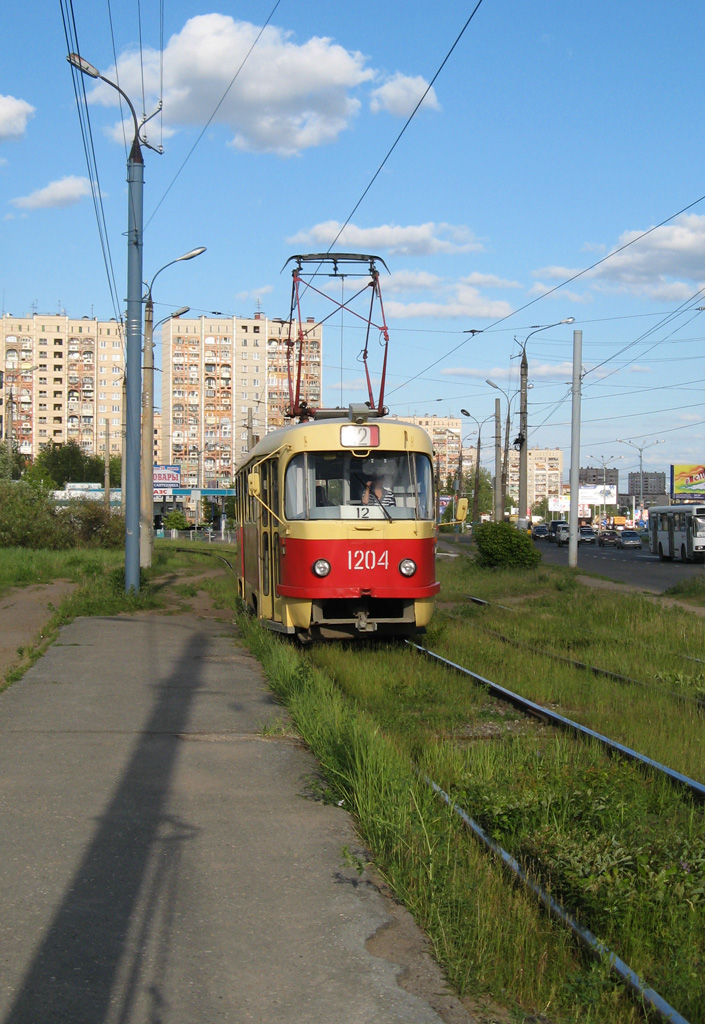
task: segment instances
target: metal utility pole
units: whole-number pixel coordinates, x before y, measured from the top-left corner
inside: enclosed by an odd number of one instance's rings
[[[519,445],[519,479],[518,502],[518,516],[517,529],[526,531],[527,525],[528,477],[527,422],[528,418],[527,401],[528,367],[525,344],[522,350],[522,357],[520,371],[520,424],[518,441]]]
[[[578,562],[579,475],[580,461],[581,392],[582,366],[582,331],[576,330],[573,334],[572,416],[571,431],[570,496],[569,542],[568,559],[569,566],[575,568]]]
[[[110,506],[110,423],[107,417],[104,422],[105,426],[105,450],[104,473],[104,500],[106,508],[109,512]]]
[[[157,276],[162,270],[180,260],[190,259],[200,254],[206,248],[200,248],[174,260],[158,270],[148,288],[145,306],[145,323],[142,404],[141,473],[140,512],[140,564],[142,568],[151,567],[153,558],[154,480],[153,466],[154,410],[154,381],[153,310],[152,287]],[[170,316],[178,317],[189,311],[189,307],[181,307]]]
[[[489,416],[480,422],[465,409],[461,409],[461,414],[471,419],[475,422],[478,431],[477,442],[476,456],[475,477],[473,499],[472,520],[473,526],[478,522],[479,512],[479,494],[480,472],[481,444],[481,427],[494,417]]]
[[[528,381],[528,364],[526,352],[527,343],[533,334],[563,324],[574,323],[575,317],[570,317],[549,325],[538,325],[532,330],[521,345],[522,349],[520,384],[520,432],[515,444],[519,449],[520,456],[519,465],[518,529],[527,530],[528,480],[528,416],[527,403]]]
[[[500,399],[496,397],[495,402],[495,479],[494,502],[495,523],[503,520],[502,492],[501,482],[502,468],[502,452],[501,419]]]
[[[627,439],[618,439],[618,443],[623,443],[629,445],[639,451],[639,465],[640,487],[640,512],[643,518],[644,503],[643,490],[643,451],[648,448],[660,444],[665,443],[665,439],[660,439],[649,443],[644,442],[641,446]]]
[[[247,446],[249,452],[254,446],[253,416],[252,407],[250,406],[247,411]]]
[[[125,527],[125,592],[140,591],[140,561],[139,538],[140,512],[140,436],[142,309],[142,266],[144,165],[140,144],[153,148],[140,139],[140,127],[133,104],[120,86],[105,77],[92,65],[78,54],[72,53],[66,58],[72,67],[92,78],[100,79],[118,92],[128,105],[133,119],[134,135],[127,163],[128,196],[126,354],[125,364],[126,382],[125,485],[124,489]]]

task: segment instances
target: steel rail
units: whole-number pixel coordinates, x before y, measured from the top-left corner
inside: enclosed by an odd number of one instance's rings
[[[579,724],[486,678],[442,657],[410,640],[406,640],[407,644],[434,660],[472,678],[488,688],[490,692],[518,708],[543,720],[562,728],[597,741],[608,749],[621,754],[628,759],[644,765],[667,776],[670,781],[686,789],[701,802],[705,802],[705,785],[698,782],[640,753],[585,726]]]
[[[470,817],[438,784],[425,775],[424,780],[446,803],[454,814],[458,814],[470,832],[490,849],[538,898],[553,916],[566,925],[575,937],[601,957],[607,958],[611,969],[621,977],[632,991],[644,1002],[654,1009],[661,1019],[672,1024],[688,1024],[687,1020],[653,989],[646,986],[633,969],[614,953],[589,930],[580,925],[554,898],[528,876],[517,860],[490,837],[481,826]]]
[[[572,667],[576,667],[619,682],[653,690],[685,703],[692,703],[705,709],[705,700],[700,698],[670,690],[663,690],[655,685],[596,666],[573,659],[567,657],[545,649],[535,647],[525,641],[509,637],[471,621],[470,625],[479,630],[504,642],[527,650],[538,655],[553,659]],[[472,602],[480,599],[470,598]],[[688,659],[698,661],[701,659]]]

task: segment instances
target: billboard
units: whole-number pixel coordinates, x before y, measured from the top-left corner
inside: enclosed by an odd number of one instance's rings
[[[582,484],[579,488],[579,503],[590,505],[617,505],[617,487],[613,485],[606,486],[601,484],[591,485]]]
[[[179,487],[181,486],[180,479],[181,465],[153,465],[153,484],[156,489]]]
[[[687,464],[676,464],[671,466],[671,494],[672,498],[690,497],[696,499],[705,498],[705,465]]]

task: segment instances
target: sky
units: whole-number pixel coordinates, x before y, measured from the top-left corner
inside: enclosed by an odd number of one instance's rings
[[[146,281],[177,256],[203,245],[205,254],[163,270],[154,286],[155,321],[182,305],[204,314],[289,316],[291,255],[328,250],[371,253],[384,260],[380,280],[390,339],[386,403],[393,414],[457,416],[466,408],[469,445],[477,423],[494,416],[496,396],[518,432],[519,357],[525,345],[529,364],[528,445],[562,448],[569,465],[574,330],[582,331],[581,465],[618,467],[624,491],[627,472],[643,469],[667,471],[671,463],[705,463],[704,361],[705,253],[705,136],[700,125],[705,74],[701,43],[705,6],[688,0],[593,0],[589,3],[422,0],[336,2],[160,0],[29,0],[4,7],[0,22],[7,41],[0,79],[0,223],[2,227],[2,306],[5,313],[64,312],[70,316],[119,317],[126,297],[127,156],[133,124],[115,89],[77,73],[88,103],[78,102],[67,54],[72,47],[129,95],[139,116],[155,114],[146,126],[145,162],[143,267]],[[324,330],[324,403],[333,405],[366,399],[361,362],[362,330],[349,316],[330,320]],[[101,234],[81,132],[81,118],[89,121],[104,229]],[[483,462],[493,467],[492,420],[483,428]],[[302,313],[317,317],[331,313],[309,294]],[[382,352],[374,342],[368,365],[379,375]],[[344,297],[354,288],[348,280],[331,284]]]

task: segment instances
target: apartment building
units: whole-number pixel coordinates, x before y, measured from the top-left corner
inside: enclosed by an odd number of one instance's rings
[[[171,318],[162,325],[161,345],[162,357],[161,457],[165,463],[182,465],[181,486],[224,487],[231,485],[234,467],[263,434],[284,424],[289,403],[285,340],[288,335],[288,323],[267,318],[263,313],[256,313],[252,318],[203,316],[196,318]],[[314,407],[320,404],[322,331],[319,324],[309,321],[304,328],[304,368],[301,397]],[[299,341],[292,350],[292,362],[298,357]]]
[[[563,451],[558,449],[527,448],[527,500],[529,508],[545,498],[559,497],[561,493],[561,485],[563,473]],[[511,448],[508,453],[507,494],[511,496],[518,503],[519,489],[519,472],[520,452]]]
[[[627,494],[630,496],[639,496],[642,494],[651,498],[660,495],[665,495],[667,491],[666,484],[666,476],[665,472],[630,472],[628,475],[628,489]]]
[[[469,425],[459,417],[444,417],[426,414],[422,416],[393,416],[389,419],[399,419],[423,427],[431,437],[434,453],[436,473],[443,486],[450,477],[455,483],[461,458],[463,475],[474,471],[477,453],[476,446],[464,445],[462,430]]]
[[[72,318],[64,314],[35,313],[17,317],[3,313],[0,323],[0,351],[4,380],[0,409],[0,436],[12,440],[22,455],[32,457],[49,444],[76,441],[85,452],[105,453],[107,419],[111,454],[120,454],[123,397],[124,351],[122,325],[115,320],[101,321],[90,317]]]

